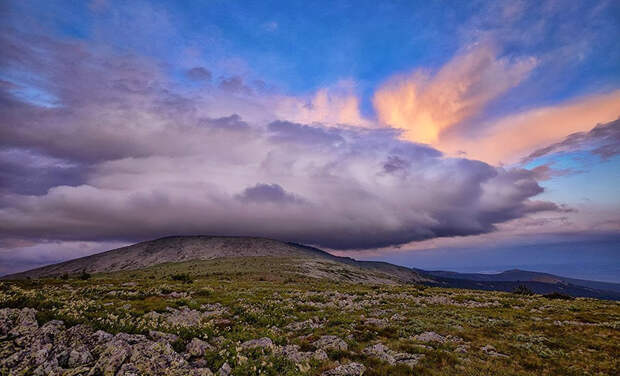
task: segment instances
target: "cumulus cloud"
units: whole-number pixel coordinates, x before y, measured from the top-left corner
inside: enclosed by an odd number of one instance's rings
[[[400,75],[392,78],[375,93],[373,101],[379,120],[388,125],[404,130],[403,137],[412,141],[433,144],[437,143],[443,131],[479,114],[487,104],[521,82],[537,64],[534,58],[511,59],[497,56],[497,52],[490,44],[480,44],[455,57],[434,74],[418,70],[406,75]]]
[[[359,249],[401,244],[424,239],[492,232],[498,224],[541,211],[558,210],[554,204],[532,199],[542,191],[532,171],[499,168],[474,160],[447,157],[434,148],[403,140],[397,130],[338,127],[280,120],[274,115],[265,116],[266,121],[233,113],[219,114],[207,96],[187,95],[168,82],[156,65],[143,59],[87,49],[81,45],[38,38],[19,45],[6,36],[4,42],[11,46],[2,63],[37,73],[37,80],[14,83],[32,85],[57,97],[60,105],[47,107],[13,95],[4,85],[0,90],[0,111],[5,125],[0,130],[4,149],[37,155],[39,160],[23,159],[24,175],[38,166],[47,172],[36,179],[36,190],[20,182],[19,172],[10,172],[14,183],[3,191],[0,206],[0,238],[41,242],[58,241],[129,242],[173,234],[239,234],[269,237],[312,244],[335,249]],[[231,103],[222,89],[207,88]],[[12,163],[7,151],[0,153],[3,163]],[[67,68],[68,62],[82,62]]]
[[[359,100],[354,91],[354,85],[352,82],[344,81],[332,87],[323,88],[307,98],[284,96],[280,97],[275,104],[274,111],[279,118],[300,123],[319,123],[331,125],[343,125],[368,127],[372,126],[371,122],[364,118],[361,113],[359,107]]]

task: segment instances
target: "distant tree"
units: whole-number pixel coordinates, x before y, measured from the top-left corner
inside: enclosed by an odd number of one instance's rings
[[[534,292],[525,285],[523,284],[521,284],[517,286],[517,287],[513,292],[513,293],[521,295],[528,295],[526,296],[534,295]]]
[[[563,293],[557,292],[553,292],[543,295],[543,296],[548,299],[555,299],[568,300],[572,300],[575,298],[571,296]]]
[[[69,278],[69,277],[68,273],[64,272],[66,273],[63,273],[60,277],[61,280],[68,280]]]
[[[180,281],[186,283],[193,283],[193,279],[191,277],[188,273],[178,273],[180,274],[175,274],[171,275],[171,279],[176,281]]]
[[[83,280],[87,280],[91,278],[91,274],[88,273],[84,270],[83,270],[79,278]]]

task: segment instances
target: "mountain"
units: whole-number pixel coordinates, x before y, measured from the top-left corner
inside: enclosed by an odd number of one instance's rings
[[[620,284],[606,282],[583,280],[563,277],[552,274],[515,269],[495,274],[469,273],[462,273],[447,271],[429,271],[414,269],[422,275],[435,280],[432,284],[445,287],[490,290],[513,291],[520,285],[524,285],[535,293],[544,294],[558,292],[573,296],[590,297],[605,299],[620,300]]]
[[[585,280],[569,278],[546,273],[515,269],[514,269],[495,274],[471,273],[461,273],[446,271],[422,271],[426,274],[438,277],[457,279],[463,279],[475,281],[485,281],[489,282],[508,281],[518,282],[521,281],[571,285],[586,287],[594,289],[620,292],[620,283],[615,283]]]
[[[380,262],[357,261],[351,258],[334,256],[317,248],[265,238],[247,237],[197,236],[172,236],[144,242],[96,254],[3,277],[9,279],[53,277],[65,274],[91,273],[104,273],[142,269],[161,264],[236,258],[242,259],[261,258],[267,257],[280,260],[295,261],[294,266],[307,276],[334,280],[383,283],[397,283],[424,282],[430,280],[421,276],[413,269]]]
[[[559,292],[569,295],[605,299],[620,300],[620,284],[572,279],[549,274],[517,270],[511,270],[497,274],[460,273],[444,271],[429,271],[414,269],[378,261],[359,261],[352,258],[335,256],[314,247],[270,239],[252,237],[190,236],[172,236],[144,242],[60,263],[2,277],[8,279],[57,277],[64,274],[73,275],[83,273],[109,273],[140,270],[160,275],[191,272],[196,275],[233,270],[237,273],[263,273],[266,279],[272,276],[285,276],[357,283],[376,283],[385,284],[418,283],[441,287],[505,291],[513,291],[520,285],[525,285],[535,293],[543,294]]]

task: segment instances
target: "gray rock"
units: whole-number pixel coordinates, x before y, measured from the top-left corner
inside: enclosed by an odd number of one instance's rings
[[[341,365],[335,368],[326,371],[322,373],[322,376],[362,376],[366,370],[365,366],[359,363],[352,362],[345,365]]]
[[[375,357],[384,361],[391,365],[398,364],[404,364],[410,367],[414,366],[425,356],[422,354],[417,354],[403,353],[397,352],[392,350],[380,343],[373,345],[368,347],[364,349],[363,353],[370,356]]]
[[[491,345],[487,345],[483,347],[480,350],[490,356],[494,357],[505,358],[509,358],[509,356],[508,355],[497,352],[495,348]]]
[[[250,340],[242,343],[241,346],[243,350],[253,349],[254,348],[271,349],[275,346],[274,345],[271,339],[267,337],[262,337],[264,338]]]
[[[206,351],[211,351],[215,349],[212,346],[206,342],[197,338],[193,338],[191,342],[186,345],[186,351],[189,357],[200,357],[204,356]]]
[[[330,335],[326,335],[321,337],[316,341],[312,344],[317,348],[324,350],[334,350],[345,351],[348,349],[348,345],[343,340],[336,336]]]
[[[226,361],[221,367],[218,372],[218,376],[228,376],[231,374],[232,370],[230,366]]]
[[[176,335],[171,333],[167,333],[153,330],[149,330],[149,337],[155,341],[162,341],[170,343],[172,343],[178,340],[180,338]]]
[[[89,373],[89,376],[97,376],[103,374],[104,376],[113,375],[120,369],[123,364],[131,355],[131,347],[126,341],[115,339],[102,346],[104,347],[96,363]]]

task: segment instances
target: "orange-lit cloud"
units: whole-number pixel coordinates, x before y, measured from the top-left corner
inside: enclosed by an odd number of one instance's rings
[[[319,123],[331,125],[336,125],[343,124],[357,126],[367,126],[371,123],[361,115],[359,108],[359,101],[352,88],[350,83],[340,83],[338,86],[330,88],[324,88],[317,91],[311,98],[307,99],[295,97],[284,97],[277,101],[275,108],[275,113],[279,118],[294,122],[310,124],[313,123]]]
[[[384,124],[405,130],[403,136],[410,141],[435,144],[439,141],[442,131],[480,113],[488,103],[521,82],[536,65],[536,59],[532,58],[516,59],[498,58],[495,49],[486,43],[474,47],[465,53],[458,55],[445,65],[434,76],[422,71],[395,77],[388,82],[375,93],[373,101],[379,121]]]
[[[435,145],[440,149],[451,154],[465,152],[467,157],[481,160],[493,164],[518,162],[522,158],[538,148],[546,146],[576,132],[588,131],[598,124],[616,120],[620,115],[620,90],[609,93],[585,97],[560,105],[540,108],[508,116],[489,123],[485,132],[472,136],[459,132],[442,139]]]

